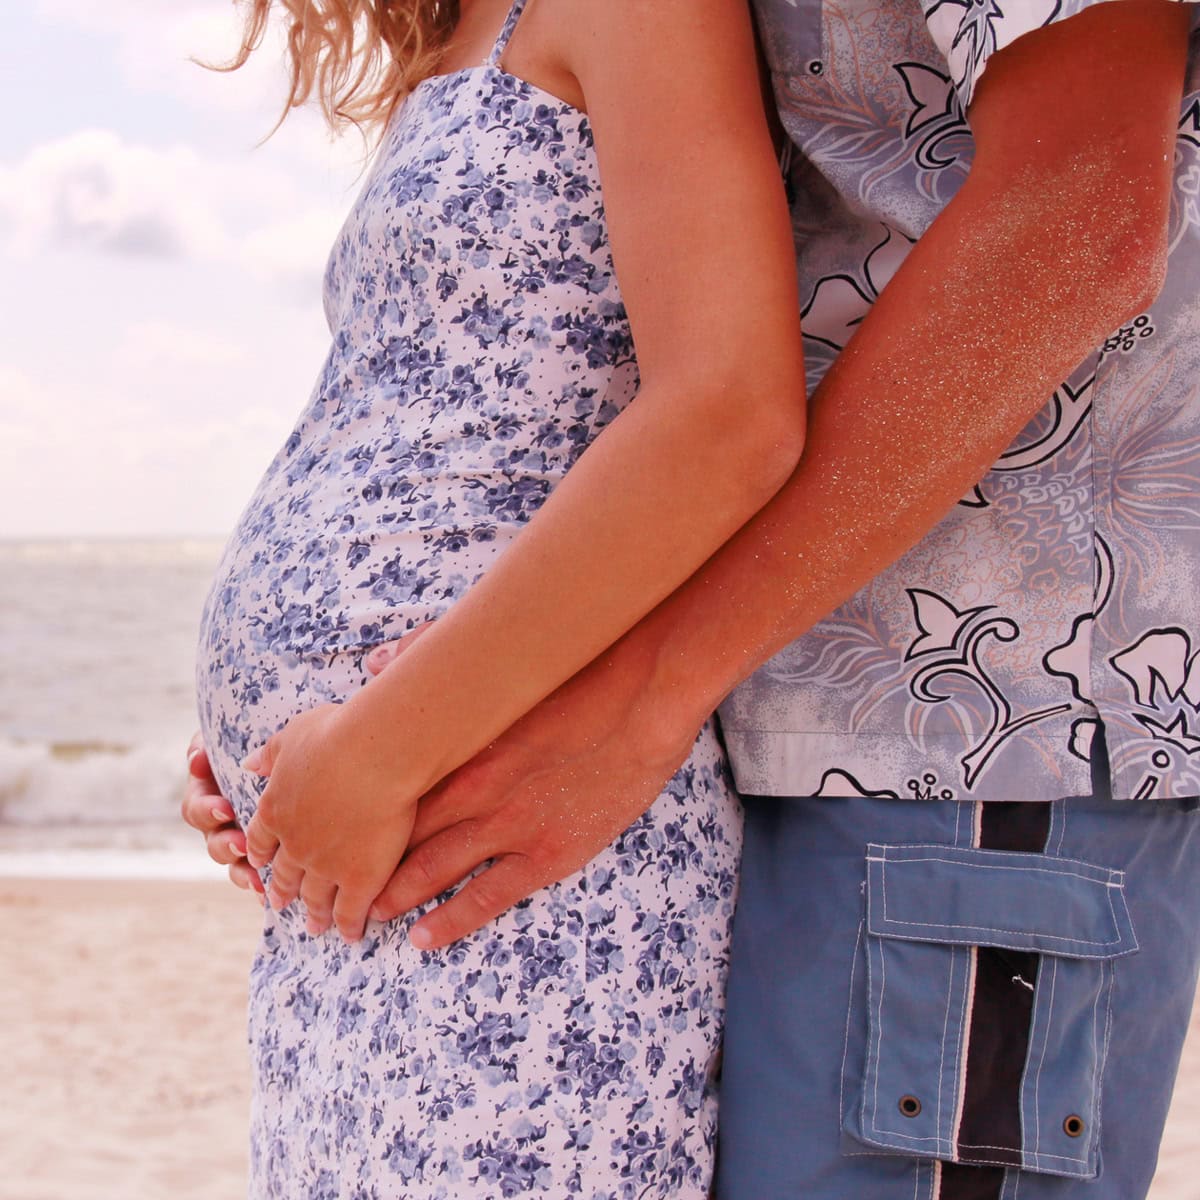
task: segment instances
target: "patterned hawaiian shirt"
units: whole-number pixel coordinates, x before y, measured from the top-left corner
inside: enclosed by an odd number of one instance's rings
[[[1040,801],[1089,791],[1092,737],[1103,727],[1116,796],[1155,797],[1200,795],[1200,64],[1195,29],[1177,141],[1167,283],[1157,301],[1096,347],[980,483],[932,533],[842,608],[771,660],[728,698],[720,713],[739,788],[759,795],[868,794]],[[991,54],[1032,29],[1076,14],[1089,0],[754,0],[782,119],[793,143],[791,178],[810,387],[815,386],[905,255],[960,186],[971,164],[974,140],[964,110]]]

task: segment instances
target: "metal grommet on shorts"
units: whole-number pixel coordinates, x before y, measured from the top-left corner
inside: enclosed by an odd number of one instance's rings
[[[905,1117],[914,1118],[919,1115],[922,1109],[922,1105],[918,1098],[910,1094],[906,1094],[899,1099],[898,1106],[900,1111]]]
[[[807,65],[807,69],[810,74],[816,76],[822,75],[824,71],[824,64],[820,59],[810,61]]]
[[[1086,1128],[1085,1123],[1081,1117],[1076,1114],[1072,1114],[1065,1118],[1063,1125],[1064,1132],[1070,1137],[1077,1138],[1081,1136]]]

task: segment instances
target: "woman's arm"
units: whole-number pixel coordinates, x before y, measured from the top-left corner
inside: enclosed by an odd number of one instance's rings
[[[803,369],[790,223],[762,107],[749,15],[740,0],[556,0],[554,8],[564,65],[578,80],[594,131],[614,260],[637,351],[642,386],[632,404],[600,435],[485,577],[387,675],[333,712],[298,717],[252,761],[272,777],[247,836],[252,862],[268,861],[278,838],[294,862],[339,885],[344,895],[338,923],[357,898],[359,917],[386,881],[404,846],[404,822],[396,816],[448,772],[469,758],[614,641],[682,583],[781,486],[798,460],[803,436]]]
[[[375,913],[385,919],[438,895],[490,859],[494,863],[411,931],[420,945],[443,945],[479,927],[532,891],[579,868],[648,806],[690,747],[697,728],[733,686],[915,544],[985,472],[1061,381],[1114,328],[1149,304],[1161,285],[1175,136],[1190,15],[1187,6],[1153,0],[1121,0],[1028,35],[994,56],[970,110],[978,154],[968,182],[910,253],[814,396],[804,457],[787,486],[691,579],[603,656],[423,801],[409,854]],[[1117,85],[1138,104],[1111,103]]]

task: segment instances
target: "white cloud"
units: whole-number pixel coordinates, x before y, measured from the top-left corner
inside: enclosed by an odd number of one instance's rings
[[[359,183],[361,144],[353,134],[331,151],[317,116],[297,113],[261,148],[254,147],[276,117],[284,83],[279,52],[267,46],[242,72],[221,76],[186,61],[189,53],[225,59],[236,44],[239,19],[229,0],[30,0],[30,10],[48,29],[84,35],[66,39],[116,67],[122,91],[97,95],[96,119],[107,127],[75,130],[58,118],[46,126],[30,111],[21,150],[0,151],[0,274],[14,303],[0,329],[0,535],[174,533],[228,529],[303,406],[329,342],[320,311],[319,279],[326,255]],[[74,107],[87,117],[89,98],[80,94]],[[109,88],[113,71],[96,75]]]
[[[39,444],[37,421],[40,411],[44,410],[46,398],[30,373],[18,367],[0,363],[0,473],[11,474],[16,465],[29,450]]]
[[[311,210],[292,219],[276,222],[248,233],[240,240],[246,262],[262,277],[275,281],[293,297],[310,297],[318,294],[321,287],[324,259],[317,263],[310,251],[313,246],[329,247],[343,219],[343,213]]]
[[[36,0],[35,8],[43,18],[99,34],[115,46],[115,61],[131,90],[149,95],[168,95],[188,105],[211,121],[219,116],[245,148],[266,139],[279,115],[287,89],[284,36],[278,21],[273,21],[262,45],[236,73],[207,70],[200,63],[227,64],[241,42],[241,12],[226,0],[110,0],[97,4],[81,4],[76,0]],[[293,112],[268,142],[274,155],[317,170],[332,170],[340,187],[360,169],[364,148],[361,138],[351,130],[335,140],[315,109]]]
[[[29,256],[48,246],[91,249],[136,256],[165,257],[210,253],[224,240],[215,214],[198,198],[196,185],[204,178],[198,153],[184,146],[159,151],[124,143],[117,134],[106,130],[87,130],[34,147],[19,164],[0,168],[0,229],[7,233],[8,249]]]
[[[264,102],[279,102],[278,79],[267,54],[257,55],[235,76],[233,85],[210,91],[211,75],[193,61],[220,63],[230,60],[240,41],[241,19],[236,8],[226,0],[173,0],[169,5],[157,0],[107,0],[100,4],[81,4],[74,0],[35,0],[34,10],[42,20],[62,26],[74,27],[112,40],[118,65],[127,82],[145,91],[156,91],[191,100],[203,98],[206,105],[214,102],[240,108],[249,102],[262,112]]]
[[[248,269],[277,282],[288,296],[300,286],[315,295],[327,251],[344,217],[340,208],[318,198],[297,209],[297,197],[305,194],[302,180],[272,161],[203,155],[187,145],[159,149],[128,143],[112,130],[86,130],[34,147],[19,163],[0,167],[0,242],[10,255],[30,259],[49,249],[84,250],[127,257],[196,260],[228,264],[235,273]]]
[[[225,370],[243,364],[248,356],[248,348],[228,337],[167,320],[135,321],[126,328],[112,355],[112,364],[117,376],[125,378],[164,370],[213,369]]]

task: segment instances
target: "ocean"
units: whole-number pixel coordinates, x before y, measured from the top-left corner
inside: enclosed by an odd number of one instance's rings
[[[205,856],[201,839],[179,817],[187,742],[196,728],[193,687],[194,650],[201,609],[221,548],[220,540],[68,540],[0,541],[0,875],[99,877],[209,877],[223,872]]]

